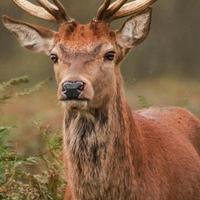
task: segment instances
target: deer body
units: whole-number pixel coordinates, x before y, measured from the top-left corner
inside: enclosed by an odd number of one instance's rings
[[[199,147],[194,141],[199,141],[200,135],[200,121],[190,113],[180,108],[152,108],[132,113],[124,97],[123,90],[120,86],[121,82],[118,85],[116,98],[110,104],[96,111],[95,120],[80,113],[74,113],[74,118],[69,116],[73,115],[67,109],[65,116],[64,146],[65,160],[68,170],[68,181],[71,191],[67,191],[66,196],[66,200],[72,199],[75,200],[101,199],[138,200],[196,200],[200,199],[200,154],[198,154]]]
[[[3,22],[6,28],[15,35],[22,46],[36,52],[43,52],[49,56],[54,63],[55,76],[58,86],[58,99],[63,103],[65,112],[63,140],[64,152],[64,159],[66,167],[68,186],[66,190],[65,200],[170,200],[200,200],[200,121],[189,112],[179,108],[153,108],[132,113],[127,103],[123,90],[123,85],[119,65],[128,52],[142,42],[148,34],[150,28],[151,12],[151,6],[155,0],[138,0],[125,4],[127,0],[117,0],[111,4],[111,0],[104,0],[103,5],[99,8],[96,18],[86,25],[80,24],[67,15],[59,0],[53,0],[54,4],[44,0],[37,0],[41,6],[34,5],[26,0],[12,0],[19,6],[31,14],[40,18],[61,23],[57,32],[41,27],[14,20],[6,16],[3,17]],[[110,27],[110,23],[114,20],[126,16],[131,16],[119,31],[113,31]]]

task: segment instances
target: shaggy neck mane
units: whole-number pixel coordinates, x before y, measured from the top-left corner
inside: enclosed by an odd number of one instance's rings
[[[65,150],[68,170],[68,178],[70,187],[73,187],[75,193],[75,197],[85,200],[88,199],[111,199],[118,194],[123,199],[134,199],[136,190],[133,195],[132,193],[137,177],[141,175],[134,172],[140,173],[139,168],[142,169],[143,155],[141,155],[140,144],[141,137],[136,129],[132,114],[130,109],[126,102],[121,84],[121,77],[119,73],[118,75],[116,87],[116,94],[112,102],[109,102],[107,106],[99,109],[95,109],[88,112],[84,112],[72,110],[67,110],[65,116],[65,122],[64,145]],[[127,188],[122,188],[123,184]]]

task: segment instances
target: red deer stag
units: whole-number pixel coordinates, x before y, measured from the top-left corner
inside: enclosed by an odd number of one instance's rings
[[[54,63],[55,74],[58,85],[58,99],[63,102],[65,115],[64,122],[63,144],[64,148],[64,158],[67,170],[68,187],[66,191],[65,200],[196,200],[200,200],[200,120],[184,109],[174,107],[166,108],[151,108],[132,113],[125,98],[119,65],[128,52],[142,42],[148,34],[150,27],[151,7],[155,0],[137,0],[127,3],[127,0],[117,0],[113,2],[106,0],[99,9],[97,15],[92,21],[85,25],[80,24],[69,16],[62,5],[58,0],[53,0],[54,4],[46,0],[37,0],[40,6],[31,3],[26,0],[13,0],[17,5],[30,14],[46,20],[54,21],[59,23],[59,30],[55,32],[41,26],[37,26],[14,20],[7,16],[3,16],[3,23],[8,30],[15,35],[22,46],[36,52],[44,52],[51,58]],[[111,30],[110,25],[112,21],[126,16],[130,16],[119,31]]]

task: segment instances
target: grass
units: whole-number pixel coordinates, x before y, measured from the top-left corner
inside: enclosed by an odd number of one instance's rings
[[[28,153],[25,151],[20,152],[19,143],[14,136],[18,128],[15,126],[0,126],[0,199],[5,200],[62,200],[66,184],[64,178],[65,177],[62,160],[62,140],[60,132],[53,132],[49,126],[45,126],[35,120],[32,124],[34,131],[39,136],[40,146],[37,153],[33,152]],[[39,90],[48,81],[43,81],[32,88],[26,89],[21,89],[17,88],[19,85],[27,83],[29,81],[28,77],[18,77],[20,78],[13,79],[0,85],[1,95],[1,102],[0,106],[3,107],[10,100],[20,97],[30,95]],[[28,139],[26,142],[27,146],[32,144],[32,140]]]
[[[183,107],[189,110],[195,114],[200,117],[200,81],[198,80],[189,79],[186,77],[162,76],[164,77],[151,78],[143,80],[139,80],[135,82],[132,86],[127,86],[126,89],[128,100],[133,109],[139,109],[144,107],[155,106],[176,106]]]
[[[43,81],[28,89],[28,84],[30,81],[28,77],[20,77],[1,84],[0,85],[0,111],[1,115],[0,122],[0,200],[62,200],[66,183],[64,179],[65,176],[63,168],[62,155],[62,138],[61,134],[62,120],[62,112],[56,98],[56,91],[51,89],[49,85],[49,80]],[[134,109],[147,108],[150,106],[169,106],[169,105],[186,107],[200,117],[200,85],[198,81],[188,79],[169,77],[162,77],[153,79],[136,81],[133,86],[126,87],[126,91],[129,103]]]
[[[59,134],[52,133],[48,127],[38,127],[39,133],[40,131],[41,139],[44,144],[40,153],[38,154],[26,155],[18,153],[13,145],[16,143],[8,138],[11,133],[13,128],[7,127],[1,127],[0,130],[1,137],[0,138],[0,180],[0,199],[7,200],[62,200],[66,183],[63,178],[64,176],[61,159],[61,138]],[[34,171],[38,171],[35,174]]]

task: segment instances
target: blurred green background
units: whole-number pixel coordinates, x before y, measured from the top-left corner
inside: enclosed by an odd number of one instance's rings
[[[159,0],[154,6],[151,30],[150,34],[144,43],[132,53],[129,56],[123,64],[122,69],[126,82],[132,84],[134,79],[148,78],[165,75],[186,76],[186,77],[198,80],[200,79],[199,55],[200,47],[200,28],[199,24],[200,14],[200,1],[196,0],[186,1],[188,0]],[[19,47],[18,43],[11,37],[1,24],[0,27],[1,34],[0,35],[0,82],[22,74],[28,74],[36,81],[52,75],[52,64],[48,58],[43,55],[34,55],[30,52]],[[87,23],[95,14],[102,0],[62,0],[62,1],[70,15],[83,23]],[[22,20],[33,23],[42,24],[56,28],[53,24],[49,24],[41,20],[31,17],[14,5],[11,0],[0,0],[0,14],[6,14]],[[123,20],[116,23],[115,27],[120,28]]]

